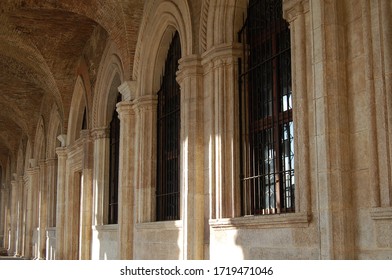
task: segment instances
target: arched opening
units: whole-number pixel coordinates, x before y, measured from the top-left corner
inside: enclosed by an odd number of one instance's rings
[[[180,87],[176,80],[176,73],[178,70],[178,61],[181,57],[181,48],[179,35],[177,31],[173,37],[167,56],[160,90],[158,92],[157,154],[157,178],[156,201],[156,218],[158,221],[167,220],[178,220],[180,217]]]

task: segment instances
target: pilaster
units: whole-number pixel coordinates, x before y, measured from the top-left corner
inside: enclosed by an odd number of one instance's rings
[[[352,213],[353,209],[352,194],[353,190],[350,181],[350,148],[349,138],[348,107],[346,79],[345,34],[343,15],[342,1],[319,1],[311,1],[312,13],[312,32],[313,54],[312,52],[314,78],[313,82],[314,94],[313,98],[315,121],[315,146],[316,154],[315,158],[316,188],[319,215],[320,247],[320,259],[354,259],[354,221]]]
[[[295,212],[311,213],[310,180],[310,171],[311,173],[310,158],[309,117],[309,102],[307,80],[311,75],[309,51],[306,38],[309,34],[306,23],[309,19],[309,0],[286,0],[283,5],[284,17],[290,24],[291,44],[291,63],[293,102],[293,111],[294,133],[295,145],[294,149],[295,155],[295,199]]]

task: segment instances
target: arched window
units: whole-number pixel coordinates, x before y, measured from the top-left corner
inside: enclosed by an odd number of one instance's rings
[[[119,149],[120,127],[120,121],[118,117],[118,113],[116,109],[114,109],[111,122],[110,123],[110,142],[109,175],[109,186],[108,209],[108,224],[117,224],[118,220],[118,184],[119,162]],[[121,102],[121,96],[119,93],[117,97],[117,102]]]
[[[240,84],[241,172],[242,211],[244,215],[270,214],[294,211],[294,151],[292,111],[290,35],[287,22],[282,18],[282,0],[249,0],[247,21],[239,34],[244,46],[244,63],[241,63]]]
[[[180,171],[180,87],[176,80],[176,73],[178,70],[178,61],[181,57],[180,40],[177,31],[172,40],[165,63],[165,67],[161,87],[158,93],[158,110],[157,153],[157,178],[156,201],[157,221],[168,220],[175,220],[180,218],[179,208],[180,204],[180,191],[179,187]]]

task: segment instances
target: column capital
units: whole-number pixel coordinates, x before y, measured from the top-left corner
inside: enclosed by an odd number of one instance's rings
[[[65,147],[58,147],[57,149],[56,147],[56,152],[58,156],[58,158],[63,158],[67,156],[67,148]]]
[[[294,21],[299,15],[304,14],[304,13],[309,11],[309,0],[284,0],[283,3],[283,18],[287,20],[290,23]]]
[[[28,176],[32,176],[39,173],[39,167],[31,167],[30,169],[29,167],[26,171],[26,173]]]
[[[118,103],[117,103],[116,107],[119,115],[120,121],[122,117],[126,115],[133,115],[135,114],[134,107],[134,102],[130,101],[122,101]]]
[[[152,108],[157,106],[158,102],[158,95],[154,94],[155,95],[147,95],[138,97],[134,102],[135,109]]]
[[[179,70],[176,78],[178,83],[181,84],[181,83],[186,77],[193,76],[199,76],[203,75],[203,70],[201,62],[201,59],[199,55],[191,55],[183,57],[179,60]]]
[[[101,139],[105,138],[109,138],[110,133],[110,129],[107,127],[99,127],[101,128],[96,128],[92,129],[91,133],[93,140]]]
[[[137,82],[135,81],[124,81],[118,88],[118,89],[122,96],[122,100],[125,101],[131,101],[135,99],[136,93]]]

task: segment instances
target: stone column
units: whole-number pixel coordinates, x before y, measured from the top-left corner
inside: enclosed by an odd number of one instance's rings
[[[137,133],[136,138],[136,146],[135,155],[136,171],[135,175],[136,187],[136,223],[151,222],[155,220],[155,201],[156,177],[156,149],[157,103],[157,95],[148,95],[137,98],[134,102],[136,114],[136,129]]]
[[[109,149],[106,148],[109,146],[109,128],[96,128],[92,130],[92,135],[94,143],[94,148],[93,185],[93,198],[94,200],[93,205],[94,209],[93,218],[93,225],[104,225],[107,221],[107,212],[106,201],[105,188],[109,183],[109,177],[107,176],[108,172],[107,171],[109,167]]]
[[[10,183],[6,181],[6,186],[4,190],[4,202],[5,200],[4,209],[4,232],[3,230],[4,235],[3,246],[6,250],[10,248],[10,237],[9,235],[11,227],[10,224],[10,220],[11,210],[10,205],[11,207],[10,199],[11,201],[11,195],[10,188],[8,187]]]
[[[39,197],[38,210],[38,250],[38,259],[45,259],[46,247],[46,235],[48,208],[48,202],[47,198],[48,194],[47,185],[47,173],[46,164],[44,160],[40,160],[39,165],[39,192],[38,199]]]
[[[184,259],[203,259],[204,231],[204,169],[203,165],[204,161],[203,136],[203,73],[201,65],[201,59],[197,56],[184,57],[180,60],[179,73],[177,79],[181,88],[181,130],[180,134],[181,152],[181,172],[180,176],[181,208],[181,217],[183,221],[183,245]]]
[[[319,215],[320,241],[320,259],[354,259],[354,226],[352,198],[353,189],[350,180],[350,152],[348,110],[348,96],[346,82],[345,31],[342,2],[337,0],[331,1],[312,1],[312,32],[311,36],[313,45],[312,53],[314,80],[313,78],[314,99],[315,149],[316,155],[314,168],[316,176],[315,180]]]
[[[93,149],[92,140],[90,137],[90,132],[87,130],[82,131],[83,145],[83,161],[82,165],[83,167],[82,174],[81,191],[80,228],[80,242],[79,247],[80,253],[79,258],[82,260],[87,260],[91,259],[92,228],[93,190],[92,173],[93,175]]]
[[[5,248],[5,243],[4,239],[5,235],[5,228],[6,228],[5,224],[6,218],[5,220],[6,212],[6,199],[5,201],[6,193],[6,189],[4,188],[0,185],[0,248]],[[3,183],[1,182],[0,182],[1,185]]]
[[[66,222],[65,217],[65,202],[66,180],[66,172],[67,150],[65,143],[66,135],[61,135],[57,138],[62,142],[62,147],[56,148],[56,152],[58,156],[57,186],[57,200],[56,223],[56,259],[60,260],[65,258],[64,237],[65,226]]]
[[[135,148],[135,114],[133,102],[134,91],[136,82],[134,81],[124,83],[118,88],[123,97],[123,101],[117,104],[117,110],[119,114],[120,124],[119,172],[118,201],[118,231],[119,253],[119,259],[133,259],[134,219],[134,211],[135,207],[134,196],[135,188],[134,190]]]
[[[52,158],[54,159],[47,159],[46,162],[46,169],[47,175],[46,173],[47,183],[47,204],[48,202],[47,211],[48,211],[47,218],[47,227],[55,227],[56,225],[56,212],[57,190],[57,158]]]
[[[38,185],[39,179],[39,169],[37,168],[30,168],[26,171],[27,175],[27,197],[26,202],[27,200],[26,209],[26,228],[25,233],[26,231],[25,252],[25,257],[31,259],[33,256],[33,250],[32,252],[33,247],[32,243],[33,233],[33,214],[34,208],[33,210],[34,196],[33,194],[34,190],[34,186]]]
[[[13,175],[14,179],[11,182],[11,228],[10,245],[10,249],[9,254],[12,255],[16,255],[17,251],[17,231],[18,207],[17,203],[18,203],[17,199],[18,193],[18,188],[17,175],[15,172]]]
[[[23,192],[24,186],[24,180],[23,176],[19,176],[17,182],[18,186],[17,203],[17,234],[17,238],[16,255],[19,256],[23,256],[23,250],[24,238],[23,240],[24,232],[24,223],[23,225],[24,208],[25,206],[23,205],[24,191]]]

